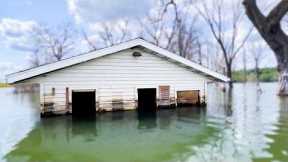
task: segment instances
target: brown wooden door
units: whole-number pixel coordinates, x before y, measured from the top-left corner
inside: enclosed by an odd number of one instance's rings
[[[159,105],[162,106],[166,106],[170,105],[170,86],[159,86]]]

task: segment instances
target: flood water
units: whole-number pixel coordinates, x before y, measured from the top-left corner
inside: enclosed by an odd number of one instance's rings
[[[37,94],[14,94],[12,88],[0,89],[0,161],[7,162],[112,162],[190,162],[288,162],[288,99],[276,97],[277,83],[261,83],[262,93],[257,90],[256,84],[248,84],[235,84],[232,95],[225,94],[213,85],[209,86],[208,104],[206,109],[194,107],[186,108],[179,108],[175,110],[162,110],[152,115],[144,116],[134,111],[98,114],[95,119],[81,120],[66,116],[40,119],[38,107],[39,103]]]

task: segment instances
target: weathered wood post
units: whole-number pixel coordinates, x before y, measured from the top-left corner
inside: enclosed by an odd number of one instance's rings
[[[70,88],[66,87],[66,90],[65,95],[66,99],[65,102],[66,100],[65,107],[66,105],[66,110],[68,113],[69,109],[69,89]]]

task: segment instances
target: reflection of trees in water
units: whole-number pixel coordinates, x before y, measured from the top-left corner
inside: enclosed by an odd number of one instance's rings
[[[239,153],[238,149],[236,145],[237,145],[232,139],[226,138],[230,136],[228,131],[225,129],[232,129],[227,127],[229,127],[228,125],[226,128],[220,129],[217,135],[213,136],[213,137],[209,142],[208,144],[201,146],[201,148],[197,148],[195,159],[196,160],[191,160],[194,162],[224,162],[229,161],[228,159],[232,160],[231,159],[230,155],[232,154],[232,157],[235,157],[236,160]],[[227,144],[231,145],[232,147],[229,149],[227,148]]]
[[[280,99],[279,116],[278,122],[274,123],[273,111],[274,107],[270,107],[269,105],[277,107],[276,102],[271,96],[271,91],[264,91],[267,94],[263,97],[263,91],[260,91],[255,85],[247,85],[243,87],[240,85],[242,90],[236,89],[238,94],[242,95],[233,94],[234,99],[237,99],[238,104],[234,103],[232,105],[233,113],[231,117],[228,117],[233,120],[230,124],[226,123],[224,128],[216,136],[215,140],[197,149],[197,162],[218,162],[235,161],[272,162],[276,161],[283,162],[288,162],[288,139],[287,141],[288,133],[288,97]],[[223,108],[227,110],[227,107]],[[265,121],[270,120],[272,121]]]
[[[204,114],[205,118],[201,118],[205,121],[203,123],[213,130],[217,130],[217,132],[211,134],[207,141],[202,144],[204,145],[198,145],[193,147],[194,153],[188,161],[197,162],[223,162],[226,160],[225,157],[225,139],[227,131],[224,131],[230,129],[230,123],[225,120],[233,115],[232,106],[232,88],[226,91],[222,91],[218,86],[214,84],[209,84],[208,99],[207,109],[199,114]],[[206,114],[206,110],[208,111]]]
[[[20,85],[15,85],[13,91],[13,93],[17,94],[20,93],[33,93],[38,92],[40,91],[40,87],[39,84],[18,84]]]
[[[260,100],[261,98],[262,90],[260,90],[258,89],[256,93],[256,111],[259,112],[260,110]],[[259,86],[260,86],[260,85],[259,84]]]
[[[269,157],[257,158],[253,159],[254,162],[264,162],[262,161],[268,162],[272,162],[276,161],[287,162],[288,160],[288,126],[287,128],[288,122],[288,97],[279,97],[279,117],[278,122],[275,126],[277,127],[277,130],[273,130],[273,132],[267,134],[266,137],[267,137],[272,140],[271,141],[268,148],[264,150],[269,153]]]
[[[19,102],[19,103],[27,105],[27,107],[31,108],[31,107],[36,110],[39,116],[41,115],[39,115],[40,107],[39,109],[40,101],[40,96],[39,89],[39,85],[35,85],[32,87],[34,87],[33,91],[25,91],[19,90],[19,87],[15,87],[11,88],[8,95],[12,95],[15,103]]]
[[[233,88],[229,87],[226,93],[225,94],[225,100],[224,105],[225,115],[228,117],[232,116],[233,112],[232,108],[233,100],[233,95],[232,97],[233,93]]]
[[[250,85],[236,85],[232,91],[227,91],[225,95],[223,107],[224,111],[218,111],[218,115],[210,114],[212,117],[216,117],[217,121],[213,124],[220,129],[219,133],[215,136],[214,141],[211,141],[207,144],[197,149],[197,153],[195,157],[196,160],[191,161],[204,162],[210,162],[243,161],[250,161],[254,153],[261,149],[262,145],[258,145],[259,140],[263,143],[265,134],[262,121],[261,120],[262,118],[260,100],[262,92],[260,94],[257,89]],[[221,116],[225,119],[220,119],[220,123],[216,123]],[[219,112],[223,112],[223,115],[221,115]]]
[[[210,88],[208,99],[208,103],[207,108],[201,109],[192,109],[195,113],[191,113],[183,111],[177,114],[182,114],[182,121],[196,119],[195,122],[203,121],[201,123],[206,125],[210,129],[207,129],[207,135],[210,130],[211,132],[210,137],[204,138],[205,142],[200,145],[193,146],[193,150],[194,154],[192,156],[188,161],[203,162],[226,162],[226,153],[227,136],[229,136],[228,131],[232,130],[231,121],[225,120],[230,118],[233,114],[233,109],[232,105],[233,103],[232,88],[225,92],[221,92],[223,91],[216,89],[218,88],[214,89]],[[209,110],[209,114],[207,114],[207,110]],[[191,108],[186,110],[191,111]]]

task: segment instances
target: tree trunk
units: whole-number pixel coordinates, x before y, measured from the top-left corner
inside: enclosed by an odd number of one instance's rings
[[[285,65],[284,66],[280,68],[278,66],[279,78],[279,95],[282,96],[288,96],[288,66],[287,64]]]
[[[279,84],[279,90],[278,95],[281,96],[288,96],[288,42],[286,42],[286,46],[283,41],[283,44],[279,46],[271,43],[270,46],[271,48],[274,52],[276,56],[278,66],[277,68],[279,75],[279,80],[278,78]]]
[[[248,79],[247,78],[247,61],[246,54],[244,51],[243,56],[243,68],[244,76],[244,80],[242,80],[246,83]]]
[[[288,42],[286,42],[287,44],[285,45],[283,41],[283,44],[280,46],[272,46],[275,44],[271,44],[270,46],[275,53],[277,61],[278,66],[277,67],[278,72],[279,76],[279,80],[278,78],[279,84],[279,90],[278,95],[281,96],[288,96]]]
[[[229,88],[232,88],[233,86],[232,73],[232,69],[231,64],[227,64],[227,73],[226,71],[227,75],[226,73],[227,77],[231,78],[230,79],[229,84]]]
[[[260,77],[260,71],[258,63],[258,61],[256,61],[255,66],[256,82],[258,86],[259,85]]]

